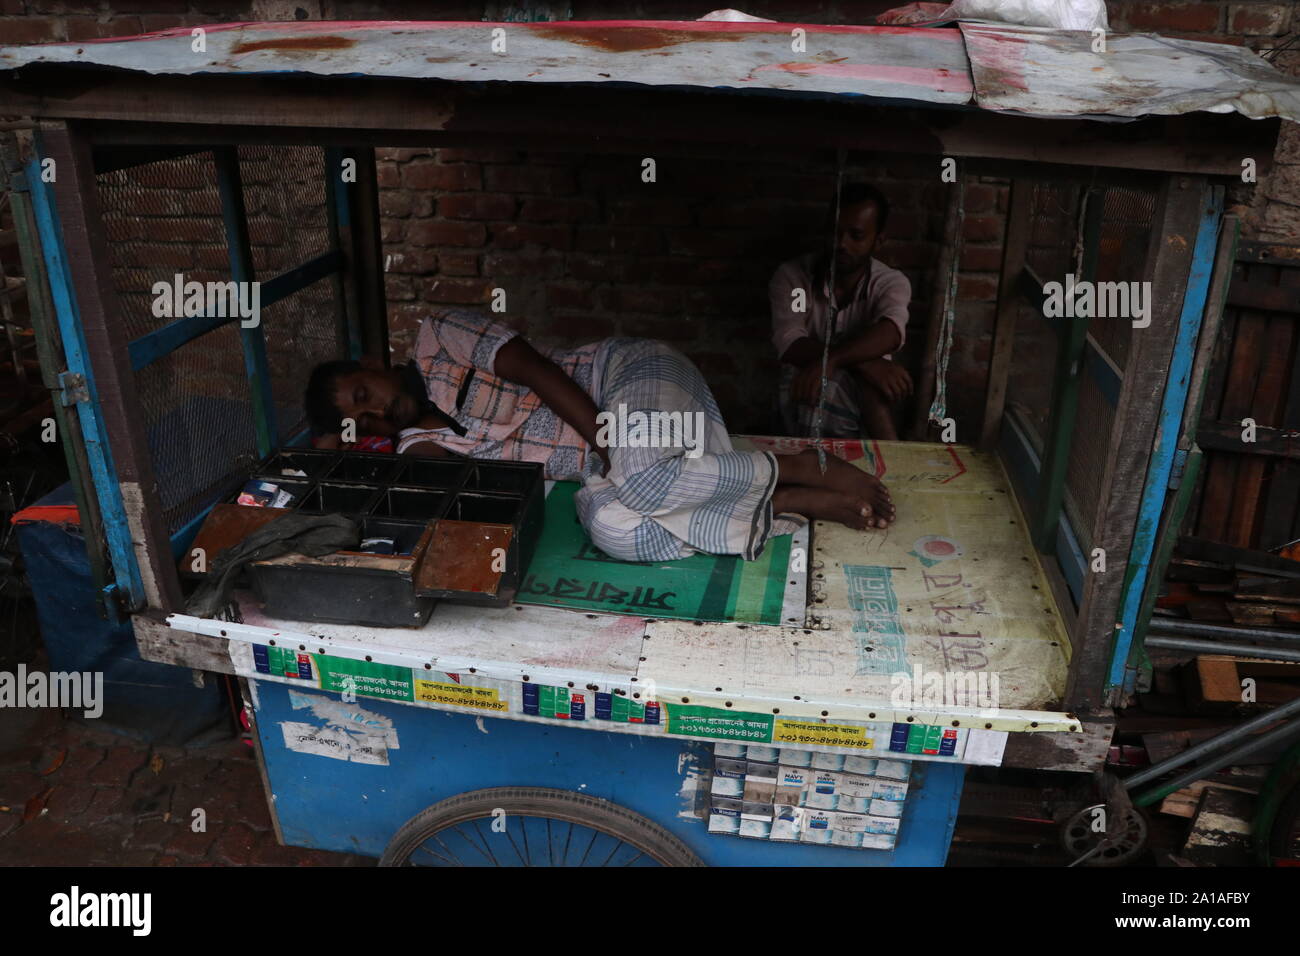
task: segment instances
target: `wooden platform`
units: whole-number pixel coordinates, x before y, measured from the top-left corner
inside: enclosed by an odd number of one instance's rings
[[[539,684],[584,697],[586,724],[597,729],[739,739],[706,731],[709,723],[741,733],[750,725],[774,742],[803,743],[814,749],[889,749],[890,736],[913,725],[960,732],[961,757],[970,742],[973,762],[997,762],[975,752],[991,742],[967,733],[1078,730],[1078,720],[1054,710],[1066,678],[1068,640],[1001,467],[995,458],[961,447],[904,442],[840,450],[889,484],[900,517],[888,530],[861,532],[819,522],[813,529],[807,569],[811,587],[805,628],[665,620],[519,605],[494,610],[442,604],[422,629],[365,628],[266,619],[251,596],[240,594],[242,625],[172,615],[171,628],[227,638],[234,672],[267,678],[254,656],[254,645],[284,647],[314,660],[304,672],[323,688],[352,665],[396,668],[393,688],[409,676],[414,682],[403,698],[430,706],[482,706],[483,710],[524,720],[521,687]],[[591,701],[599,694],[663,703],[663,722],[610,725],[591,720]],[[454,703],[478,687],[482,703]],[[454,690],[419,692],[424,683]],[[271,674],[291,682],[306,678]]]

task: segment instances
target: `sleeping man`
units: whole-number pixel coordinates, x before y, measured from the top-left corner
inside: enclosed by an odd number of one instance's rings
[[[889,494],[880,480],[828,454],[824,476],[814,451],[783,455],[734,449],[714,398],[700,373],[686,357],[660,341],[614,337],[573,349],[536,350],[514,330],[472,310],[446,309],[423,320],[411,363],[388,370],[377,359],[326,362],[313,370],[304,402],[316,434],[337,437],[346,418],[354,421],[356,434],[392,436],[397,452],[437,456],[453,453],[479,458],[542,462],[546,478],[583,482],[574,499],[579,519],[595,545],[612,558],[641,562],[671,560],[698,552],[757,558],[771,536],[794,532],[806,518],[833,520],[857,529],[885,528],[895,517]],[[649,420],[681,422],[683,427],[646,429],[638,426]]]

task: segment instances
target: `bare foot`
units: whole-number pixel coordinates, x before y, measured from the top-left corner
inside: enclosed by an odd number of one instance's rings
[[[778,457],[778,483],[828,490],[845,495],[852,499],[865,501],[871,508],[874,517],[870,523],[876,527],[884,528],[895,519],[895,510],[888,489],[878,478],[828,453],[826,457],[827,471],[822,475],[815,450],[807,449],[797,454]]]
[[[874,513],[877,517],[877,527],[884,527],[895,518],[895,510],[888,489],[878,478],[843,460],[828,454],[825,479],[829,487],[855,497],[864,498],[872,507]]]
[[[773,495],[772,504],[774,514],[791,513],[814,519],[835,521],[858,530],[866,530],[872,526],[874,513],[870,504],[865,500],[835,490],[786,484],[778,486]]]

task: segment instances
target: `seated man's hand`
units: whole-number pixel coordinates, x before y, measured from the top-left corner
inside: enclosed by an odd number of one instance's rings
[[[818,360],[799,369],[793,378],[790,385],[790,395],[793,401],[803,404],[815,406],[820,398],[822,362]],[[827,372],[829,378],[834,372],[834,367],[828,363]]]
[[[881,394],[888,402],[893,403],[903,400],[912,393],[913,385],[910,375],[901,364],[884,358],[877,358],[858,364],[857,369],[863,380]]]

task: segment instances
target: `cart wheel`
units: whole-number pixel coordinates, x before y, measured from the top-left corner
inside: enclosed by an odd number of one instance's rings
[[[590,795],[554,789],[530,787],[501,787],[470,792],[444,800],[422,811],[402,826],[386,849],[379,866],[704,866],[702,862],[686,845],[658,824],[617,804]]]
[[[1092,826],[1095,811],[1105,805],[1084,807],[1068,819],[1062,830],[1061,836],[1063,847],[1072,859],[1088,866],[1116,866],[1126,864],[1144,848],[1148,833],[1146,821],[1139,811],[1130,807],[1124,813],[1121,829],[1117,836],[1107,839],[1106,834],[1094,832]]]

